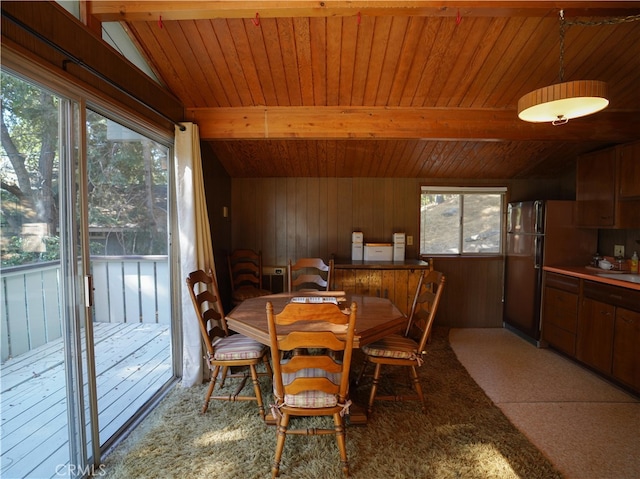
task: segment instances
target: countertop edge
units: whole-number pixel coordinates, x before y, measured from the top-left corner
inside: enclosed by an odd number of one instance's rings
[[[429,263],[425,261],[419,260],[389,261],[364,261],[354,260],[350,261],[338,261],[334,262],[334,269],[429,269]]]
[[[602,277],[585,267],[573,266],[544,266],[543,269],[545,271],[557,273],[597,282],[625,288],[640,291],[640,284],[622,280]]]

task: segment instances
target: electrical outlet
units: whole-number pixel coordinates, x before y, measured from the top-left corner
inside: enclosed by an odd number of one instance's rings
[[[263,275],[267,276],[268,275],[276,275],[281,276],[285,274],[285,269],[287,268],[280,266],[264,266],[263,269]]]
[[[625,249],[624,245],[614,245],[614,257],[624,257]]]
[[[406,237],[407,246],[412,246],[413,244],[413,236],[410,236],[410,235]]]

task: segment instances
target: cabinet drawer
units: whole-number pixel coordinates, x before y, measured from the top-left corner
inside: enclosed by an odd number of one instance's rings
[[[575,277],[549,272],[545,272],[545,286],[577,294],[579,291],[580,279]]]
[[[591,281],[585,281],[583,293],[584,297],[594,299],[599,301],[626,308],[635,311],[640,312],[640,291],[610,285]]]

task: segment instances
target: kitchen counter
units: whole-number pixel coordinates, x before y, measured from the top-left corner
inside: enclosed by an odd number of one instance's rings
[[[542,270],[547,271],[597,282],[626,288],[640,291],[640,274],[619,273],[603,270],[598,270],[586,267],[570,266],[559,266],[555,267],[549,266],[545,266]],[[635,282],[623,279],[626,277],[633,278]]]
[[[370,261],[350,260],[342,261],[336,260],[334,263],[334,269],[360,269],[383,270],[410,269],[430,269],[430,263],[425,261],[419,260],[407,259],[402,261]]]

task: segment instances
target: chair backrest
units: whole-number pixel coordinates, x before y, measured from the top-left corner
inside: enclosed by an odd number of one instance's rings
[[[334,263],[332,258],[327,265],[321,258],[302,258],[297,260],[295,265],[290,259],[287,266],[288,292],[299,291],[311,291],[315,290],[326,291],[331,289],[331,281],[333,273]]]
[[[202,338],[209,355],[213,355],[213,351],[212,340],[216,337],[224,337],[229,335],[224,313],[219,293],[216,279],[211,270],[207,271],[199,270],[190,273],[186,279],[186,282],[199,324]]]
[[[441,298],[444,289],[445,277],[443,273],[433,270],[428,272],[422,271],[419,280],[410,312],[409,319],[404,336],[411,337],[417,341],[419,346],[418,353],[423,353],[427,343]]]
[[[242,286],[247,285],[258,289],[262,288],[262,257],[261,252],[256,252],[250,249],[237,249],[227,256],[229,272],[231,280],[232,291],[236,290]]]
[[[338,305],[331,303],[290,303],[278,314],[274,314],[272,302],[267,302],[267,314],[274,375],[274,392],[281,401],[288,394],[298,394],[304,391],[317,391],[337,395],[338,403],[344,403],[348,393],[349,381],[357,307],[356,303],[352,303],[348,312],[343,312]],[[286,385],[283,381],[283,374],[294,374],[302,369],[323,371],[332,375],[339,374],[340,382],[334,382],[323,374],[312,377],[298,377]],[[296,350],[290,359],[282,360],[281,353]],[[331,352],[341,352],[341,358],[337,359]]]

